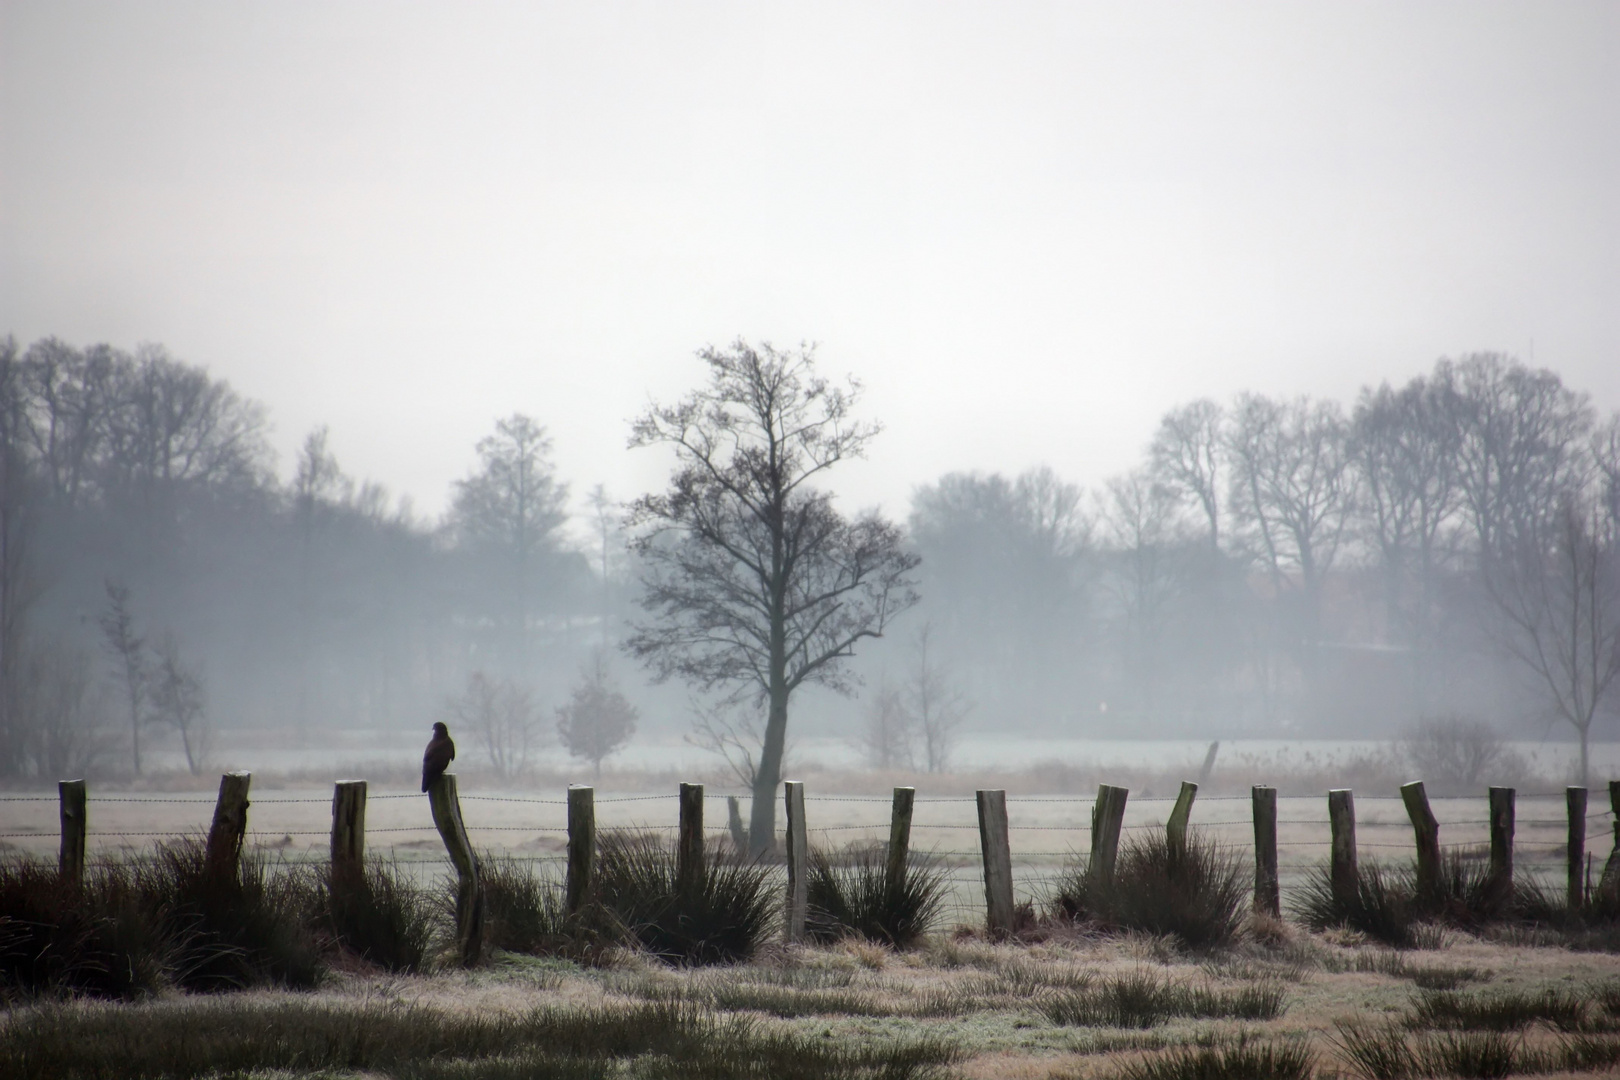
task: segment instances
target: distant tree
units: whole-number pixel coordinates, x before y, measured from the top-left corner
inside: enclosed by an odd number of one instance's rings
[[[442,710],[452,731],[469,731],[486,753],[494,772],[503,780],[516,777],[527,769],[533,754],[540,744],[540,727],[538,713],[531,693],[510,680],[490,677],[480,670],[469,674],[462,694],[446,701]]]
[[[914,665],[904,688],[903,701],[922,746],[924,764],[930,773],[945,773],[957,741],[959,729],[971,709],[971,704],[930,651],[931,628],[926,623],[916,636]]]
[[[1426,718],[1408,730],[1402,740],[1402,747],[1418,776],[1427,782],[1431,791],[1450,791],[1459,793],[1477,790],[1479,785],[1499,773],[1520,766],[1499,734],[1490,724],[1456,715]]]
[[[852,418],[859,384],[837,387],[816,374],[811,350],[781,351],[740,341],[725,350],[709,348],[699,353],[710,374],[706,386],[673,405],[654,405],[634,424],[631,446],[669,446],[678,461],[668,492],[637,498],[631,510],[647,620],[636,626],[626,646],[662,679],[676,675],[702,691],[724,690],[732,700],[750,696],[766,710],[753,787],[749,843],[756,853],[774,844],[775,805],[792,692],[809,682],[847,691],[850,685],[843,663],[862,639],[881,636],[891,619],[917,601],[911,574],[917,563],[897,527],[873,512],[846,519],[813,483],[842,460],[860,456],[879,428]]]
[[[914,718],[906,706],[901,690],[884,677],[867,700],[865,720],[856,741],[868,764],[874,768],[883,770],[900,769],[910,770],[916,767],[915,752],[916,734]]]
[[[1155,482],[1181,502],[1195,506],[1206,522],[1208,542],[1212,550],[1220,550],[1222,447],[1224,412],[1218,404],[1206,398],[1172,409],[1163,417],[1151,443],[1150,466]]]
[[[28,397],[24,364],[19,360],[16,342],[10,336],[0,340],[0,774],[16,774],[25,768],[27,721],[23,708],[24,662],[29,643],[28,616],[43,592],[37,571],[34,549],[39,513],[34,468],[28,452]]]
[[[130,591],[127,586],[108,580],[105,584],[107,604],[99,619],[105,645],[115,661],[128,704],[134,774],[141,775],[140,731],[146,694],[148,666],[145,639],[137,633],[130,605]]]
[[[189,771],[193,775],[200,775],[205,763],[210,733],[207,727],[205,690],[199,675],[186,664],[172,634],[165,634],[159,637],[152,650],[155,659],[146,675],[149,723],[172,727],[180,736]]]
[[[1156,688],[1160,681],[1158,663],[1169,613],[1180,587],[1176,495],[1145,468],[1109,480],[1103,493],[1101,517],[1107,553],[1106,591],[1113,597],[1121,631],[1116,638],[1134,695],[1144,711],[1154,708]]]
[[[608,671],[605,654],[600,650],[573,691],[570,701],[558,709],[557,728],[560,740],[571,756],[591,763],[596,777],[600,778],[602,761],[627,745],[636,730],[637,711],[617,688]]]

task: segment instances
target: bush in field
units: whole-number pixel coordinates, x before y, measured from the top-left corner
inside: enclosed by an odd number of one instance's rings
[[[1249,895],[1244,860],[1236,853],[1194,832],[1189,834],[1183,851],[1174,852],[1163,833],[1128,839],[1117,859],[1113,878],[1107,881],[1083,868],[1073,867],[1058,883],[1053,902],[1054,915],[1072,920],[1087,919],[1109,928],[1172,936],[1190,948],[1208,948],[1230,943],[1239,930]]]
[[[710,845],[702,871],[686,889],[678,888],[676,858],[666,843],[654,835],[609,833],[600,841],[597,866],[597,889],[602,905],[634,942],[651,954],[672,963],[695,965],[737,962],[748,958],[769,933],[775,922],[776,897],[768,868],[758,863],[727,860],[725,844]]]
[[[1294,914],[1305,925],[1313,930],[1343,927],[1355,930],[1379,942],[1399,948],[1418,947],[1422,935],[1418,929],[1420,912],[1414,903],[1411,888],[1399,872],[1392,873],[1374,863],[1363,863],[1359,868],[1358,887],[1353,896],[1339,896],[1334,890],[1329,866],[1321,864],[1310,871],[1293,904]]]
[[[809,939],[827,944],[849,933],[902,950],[915,944],[933,927],[941,912],[946,886],[943,872],[916,859],[909,863],[896,886],[891,889],[887,871],[887,851],[880,847],[864,846],[851,849],[836,858],[818,850],[811,853],[807,885],[808,911],[806,928]]]
[[[362,872],[335,868],[316,886],[314,922],[342,947],[372,963],[393,972],[418,972],[424,967],[432,945],[436,927],[436,909],[430,894],[393,863],[368,862]]]
[[[485,943],[491,947],[534,955],[555,956],[586,964],[600,962],[607,950],[620,942],[622,931],[592,896],[580,912],[571,916],[567,911],[565,883],[536,873],[530,864],[508,856],[499,856],[486,852],[480,856],[480,869],[486,900]]]

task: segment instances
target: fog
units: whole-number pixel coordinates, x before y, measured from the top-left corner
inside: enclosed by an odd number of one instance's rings
[[[850,696],[808,686],[793,700],[796,735],[849,738],[871,762],[928,768],[926,737],[884,747],[884,724],[930,693],[945,728],[1079,738],[1383,737],[1439,715],[1486,722],[1520,737],[1614,737],[1613,683],[1547,658],[1613,646],[1620,282],[1620,15],[1609,5],[805,6],[0,4],[0,336],[8,334],[0,641],[7,719],[0,771],[49,775],[88,758],[126,768],[129,713],[105,622],[118,589],[152,670],[172,674],[152,730],[277,728],[314,744],[331,728],[423,730],[481,672],[544,732],[599,663],[639,712],[639,738],[687,731],[714,701],[677,678],[658,686],[626,651],[646,562],[626,549],[625,506],[669,486],[669,448],[627,449],[631,418],[700,386],[705,345],[814,342],[820,372],[862,382],[856,413],[884,431],[817,481],[846,515],[873,506],[902,529],[921,601],[854,651]],[[516,524],[492,488],[516,460],[540,485]],[[1591,613],[1569,643],[1547,637],[1566,609]]]

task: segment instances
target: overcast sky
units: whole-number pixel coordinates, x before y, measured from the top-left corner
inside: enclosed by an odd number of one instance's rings
[[[596,481],[623,497],[658,483],[666,462],[625,448],[629,417],[700,378],[693,350],[737,338],[819,342],[826,370],[859,374],[886,432],[838,484],[849,500],[904,512],[911,487],[953,469],[1016,471],[1043,462],[1088,485],[1134,464],[1162,411],[1183,400],[1244,390],[1350,398],[1363,382],[1410,377],[1441,356],[1488,348],[1532,356],[1613,410],[1620,396],[1620,4],[859,4],[77,3],[0,3],[0,335],[165,345],[270,406],[284,476],[303,433],[321,423],[348,472],[381,480],[435,514],[496,416],[527,411],[552,430],[559,468],[580,496]]]

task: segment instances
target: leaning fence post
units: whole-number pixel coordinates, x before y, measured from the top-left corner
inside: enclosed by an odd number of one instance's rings
[[[909,836],[913,811],[915,792],[914,787],[895,787],[893,791],[890,835],[887,855],[886,876],[886,890],[891,899],[898,897],[904,888],[909,848]]]
[[[803,782],[786,781],[784,785],[786,816],[786,843],[788,878],[787,889],[787,915],[784,928],[786,940],[790,943],[802,942],[805,938],[808,901],[808,888],[807,873],[808,853],[807,829],[805,817]]]
[[[59,806],[60,828],[59,873],[62,878],[77,884],[83,880],[85,859],[87,819],[87,793],[85,780],[59,781]]]
[[[1434,896],[1439,883],[1440,873],[1440,851],[1438,835],[1438,824],[1427,798],[1423,781],[1413,781],[1401,786],[1400,790],[1402,799],[1414,830],[1417,862],[1417,886],[1420,896],[1426,898]]]
[[[1276,918],[1280,918],[1280,892],[1277,850],[1277,795],[1274,787],[1256,785],[1251,790],[1255,844],[1255,885],[1254,910]]]
[[[228,867],[234,873],[237,868],[247,826],[248,798],[251,776],[250,772],[232,772],[223,774],[205,850],[209,864]]]
[[[1331,835],[1331,859],[1330,878],[1333,895],[1342,903],[1352,903],[1359,893],[1359,880],[1353,795],[1351,789],[1331,789],[1328,794]]]
[[[694,890],[702,880],[704,865],[703,828],[704,785],[681,782],[679,790],[679,824],[676,875],[678,892],[686,893]]]
[[[360,876],[364,871],[365,817],[368,784],[365,780],[337,781],[334,788],[330,850],[331,872],[334,879],[344,876]]]
[[[456,774],[443,773],[431,782],[428,793],[434,822],[458,875],[456,914],[457,920],[457,943],[463,963],[469,966],[477,963],[481,955],[485,902],[477,859],[467,834],[459,804]]]
[[[976,791],[987,906],[987,927],[992,938],[1001,938],[1011,933],[1014,923],[1009,834],[1005,789]]]
[[[1613,821],[1613,845],[1599,880],[1599,892],[1606,896],[1614,895],[1615,891],[1620,891],[1620,780],[1611,780],[1608,785]]]
[[[591,891],[593,877],[595,852],[594,789],[590,787],[569,787],[567,794],[567,832],[568,842],[566,894],[566,910],[569,915],[577,914],[583,907]]]
[[[1504,787],[1490,787],[1489,792],[1490,854],[1489,872],[1492,882],[1502,888],[1511,888],[1513,880],[1513,840],[1515,829],[1515,789]]]
[[[1091,852],[1087,874],[1095,874],[1105,881],[1112,878],[1117,857],[1120,835],[1129,790],[1100,783],[1092,814],[1091,829]]]
[[[1583,869],[1586,859],[1586,818],[1589,793],[1585,787],[1571,786],[1566,788],[1566,802],[1568,818],[1567,859],[1568,906],[1575,911],[1581,910],[1585,902],[1585,890],[1583,882]]]
[[[1199,786],[1195,783],[1183,781],[1175,803],[1169,816],[1166,827],[1167,845],[1168,851],[1172,859],[1179,858],[1185,851],[1186,838],[1191,810]]]

